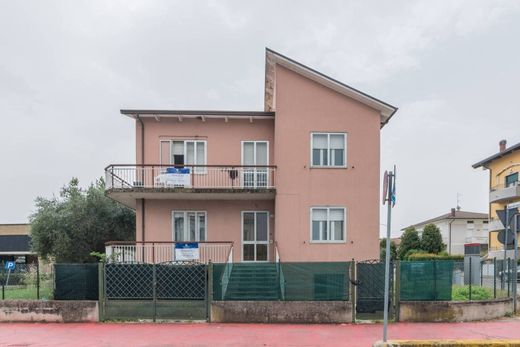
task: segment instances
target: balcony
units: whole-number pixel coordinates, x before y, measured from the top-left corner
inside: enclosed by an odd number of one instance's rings
[[[520,181],[516,181],[508,184],[509,185],[502,184],[492,187],[490,191],[490,198],[489,196],[490,203],[503,203],[510,202],[515,200],[520,199]]]
[[[275,192],[274,178],[275,166],[208,165],[185,165],[181,167],[176,167],[172,165],[124,165],[110,165],[105,169],[106,191],[108,196],[130,207],[135,208],[136,199],[170,199],[195,200],[199,199],[210,200],[269,200],[274,198]]]
[[[113,241],[105,243],[105,247],[108,263],[140,263],[153,264],[188,261],[180,253],[176,252],[176,245],[185,244],[177,242],[148,242],[126,241]],[[193,260],[188,260],[199,263],[208,264],[209,262],[216,263],[225,263],[233,260],[233,242],[216,242],[202,241],[196,243],[197,247],[197,252],[190,255],[196,254]]]

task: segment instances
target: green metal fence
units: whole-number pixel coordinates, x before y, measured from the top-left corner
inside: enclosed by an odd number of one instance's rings
[[[59,300],[98,300],[98,263],[91,263],[89,264],[54,264],[55,282],[54,299]]]
[[[213,300],[270,300],[299,301],[344,301],[349,300],[349,280],[350,262],[322,262],[318,263],[302,262],[281,262],[277,263],[253,263],[213,264]]]
[[[447,301],[451,300],[452,292],[452,282],[454,265],[454,261],[402,261],[400,265],[400,301]]]
[[[41,269],[38,263],[32,264],[17,264],[15,270],[11,271],[5,270],[5,264],[0,261],[0,299],[5,300],[19,299],[28,300],[48,300],[53,298],[53,273],[51,268],[47,266]]]

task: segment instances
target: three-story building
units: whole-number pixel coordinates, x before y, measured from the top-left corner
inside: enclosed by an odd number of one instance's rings
[[[499,146],[499,152],[473,165],[473,169],[481,167],[489,171],[489,213],[490,217],[489,228],[489,257],[503,256],[503,251],[504,245],[498,241],[498,233],[505,228],[503,224],[499,219],[497,215],[497,210],[503,210],[508,207],[516,206],[520,206],[520,143],[507,147],[507,140],[501,140]],[[513,256],[513,251],[508,251],[508,256]]]
[[[136,210],[136,242],[145,245],[154,244],[146,249],[147,257],[170,256],[171,242],[198,242],[206,260],[220,261],[227,256],[234,262],[275,261],[282,257],[284,261],[341,261],[379,258],[379,237],[380,131],[396,111],[395,107],[329,77],[276,52],[266,49],[265,98],[264,111],[243,111],[121,110],[122,114],[136,120],[136,164],[111,165],[106,168],[107,195]],[[232,244],[232,253],[225,245]]]

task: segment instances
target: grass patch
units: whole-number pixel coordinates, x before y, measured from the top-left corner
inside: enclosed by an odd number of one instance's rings
[[[476,286],[471,286],[471,300],[490,300],[494,298],[493,289],[484,287]],[[452,301],[469,301],[470,287],[467,285],[463,286],[452,286]]]
[[[15,299],[28,300],[37,300],[37,290],[36,286],[7,286],[4,290],[5,300]],[[40,299],[49,300],[53,298],[52,288],[48,286],[41,286],[40,289]]]

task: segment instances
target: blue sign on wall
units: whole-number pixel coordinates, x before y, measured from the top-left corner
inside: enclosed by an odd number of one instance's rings
[[[7,261],[5,264],[5,270],[15,270],[16,266],[16,263],[13,261]]]

